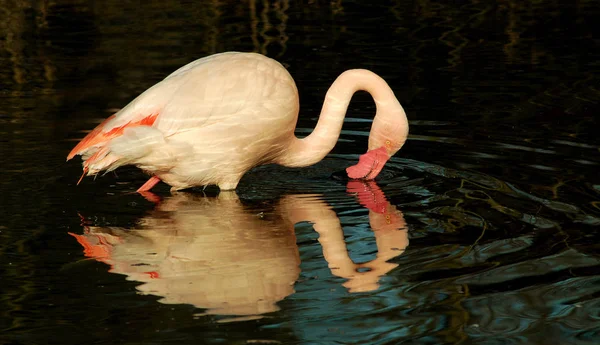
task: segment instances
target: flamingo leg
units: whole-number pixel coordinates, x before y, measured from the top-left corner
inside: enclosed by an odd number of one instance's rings
[[[157,183],[161,181],[158,177],[154,176],[153,176],[136,191],[138,192],[146,192],[153,188]]]

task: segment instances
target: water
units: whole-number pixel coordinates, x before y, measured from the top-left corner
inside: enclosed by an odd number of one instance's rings
[[[600,259],[599,252],[600,199],[598,119],[600,96],[598,84],[600,51],[593,23],[600,10],[596,1],[466,2],[391,1],[368,5],[358,1],[207,1],[182,5],[168,1],[140,7],[134,3],[70,1],[28,2],[1,1],[0,94],[2,153],[0,248],[0,344],[414,344],[596,344],[600,338]],[[349,184],[329,177],[354,162],[364,150],[374,106],[367,95],[359,94],[353,100],[339,145],[326,160],[310,168],[292,169],[265,165],[246,174],[235,194],[218,195],[213,188],[171,195],[164,184],[149,201],[133,192],[146,178],[132,167],[74,186],[81,172],[78,162],[63,162],[76,140],[105,117],[176,68],[196,58],[227,50],[257,51],[280,60],[296,79],[301,96],[300,135],[314,127],[326,88],[342,70],[359,67],[372,69],[387,79],[407,111],[411,126],[410,140],[374,184]]]

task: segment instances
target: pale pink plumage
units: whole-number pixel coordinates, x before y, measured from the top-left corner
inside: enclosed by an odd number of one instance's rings
[[[336,145],[351,96],[358,90],[364,90],[373,95],[377,108],[369,139],[369,150],[357,165],[346,170],[351,178],[374,179],[387,160],[401,148],[408,136],[408,123],[404,111],[386,82],[374,73],[366,70],[349,70],[340,75],[328,90],[316,129],[307,138],[297,139],[294,134],[299,108],[298,92],[293,79],[284,67],[274,60],[258,54],[229,52],[205,57],[182,67],[143,93],[88,134],[69,154],[67,160],[82,154],[85,175],[94,175],[103,170],[110,171],[124,165],[135,165],[153,176],[139,191],[148,190],[161,180],[172,186],[174,190],[213,184],[224,190],[234,189],[245,172],[257,165],[275,163],[291,167],[308,166],[322,160]]]

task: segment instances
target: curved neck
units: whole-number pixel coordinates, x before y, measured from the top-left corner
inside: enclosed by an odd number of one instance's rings
[[[376,104],[376,114],[372,126],[369,138],[369,151],[381,147],[386,147],[390,156],[396,153],[404,143],[408,134],[408,123],[405,112],[387,83],[380,77],[371,71],[359,69],[345,71],[336,79],[327,92],[317,125],[310,135],[302,139],[294,137],[289,145],[275,163],[290,167],[300,167],[314,164],[322,160],[334,147],[339,137],[350,100],[355,92],[363,90],[370,93]]]

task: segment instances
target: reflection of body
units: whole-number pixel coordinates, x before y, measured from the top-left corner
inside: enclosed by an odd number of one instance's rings
[[[129,275],[129,279],[145,283],[137,287],[141,292],[162,296],[161,303],[186,303],[208,309],[209,314],[238,315],[257,315],[278,310],[275,303],[293,293],[293,286],[299,275],[299,257],[294,231],[294,224],[303,221],[311,222],[318,233],[325,257],[333,274],[349,280],[344,284],[351,292],[377,289],[378,278],[397,266],[386,261],[402,253],[408,244],[406,225],[401,213],[387,202],[376,185],[353,181],[349,183],[348,190],[357,194],[362,204],[370,208],[370,223],[375,233],[378,249],[377,259],[363,264],[354,264],[348,256],[340,222],[334,211],[317,195],[292,195],[283,197],[273,213],[257,214],[245,209],[234,193],[221,193],[218,197],[210,198],[184,193],[178,193],[160,203],[154,211],[140,221],[137,229],[86,227],[84,235],[73,235],[84,247],[86,255],[111,266],[111,272]]]

